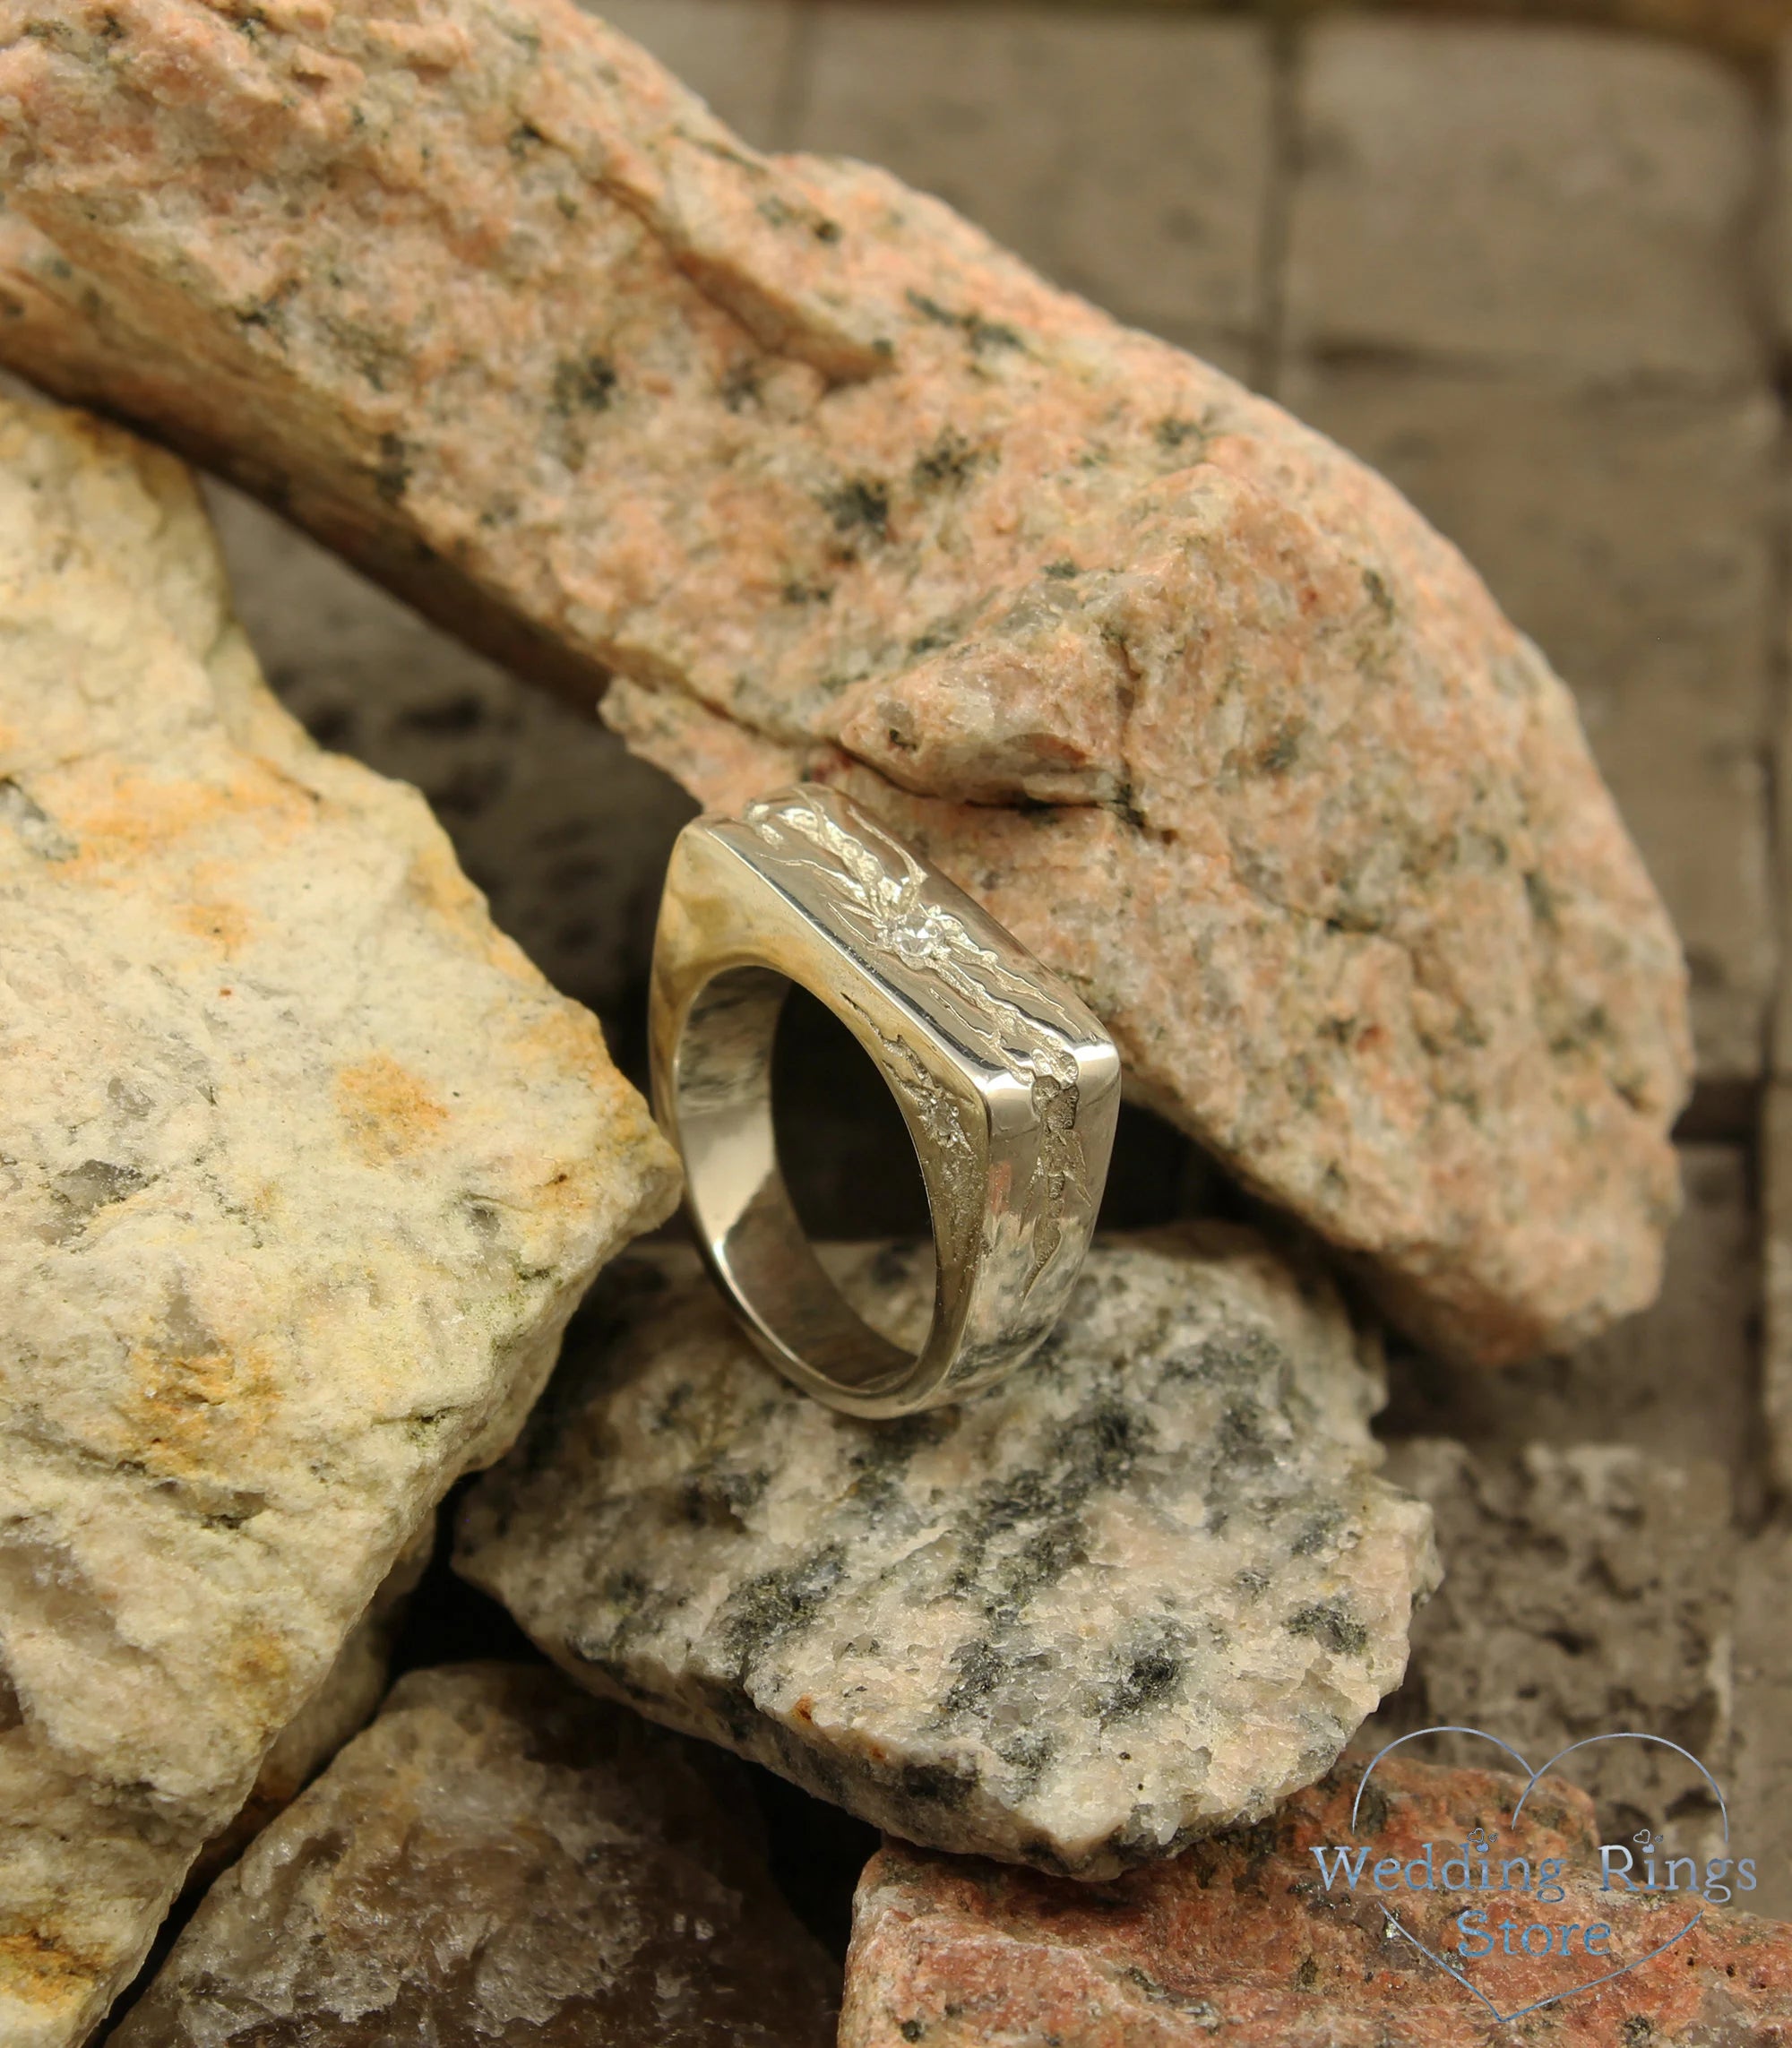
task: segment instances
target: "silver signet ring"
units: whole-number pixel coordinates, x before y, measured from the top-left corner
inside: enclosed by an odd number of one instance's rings
[[[688,1209],[711,1271],[759,1349],[788,1378],[834,1407],[864,1417],[892,1417],[949,1402],[1015,1368],[1038,1346],[1059,1317],[1087,1251],[1111,1152],[1121,1085],[1118,1052],[1096,1016],[969,898],[838,792],[806,783],[752,803],[738,821],[703,816],[684,829],[671,856],[655,940],[650,1024],[654,1111],[685,1161]],[[780,1010],[791,982],[808,989],[848,1027],[891,1087],[913,1140],[931,1210],[937,1272],[932,1327],[915,1356],[871,1329],[843,1300],[807,1242],[780,1171],[771,1110],[771,1058]]]

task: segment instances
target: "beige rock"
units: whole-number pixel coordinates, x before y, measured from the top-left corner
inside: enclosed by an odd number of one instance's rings
[[[373,1716],[388,1687],[392,1647],[411,1597],[428,1563],[436,1536],[436,1517],[432,1514],[421,1524],[350,1631],[321,1682],[275,1740],[263,1760],[248,1800],[228,1825],[209,1839],[185,1876],[187,1893],[207,1887]]]
[[[1470,1452],[1461,1445],[1432,1439],[1395,1447],[1388,1475],[1431,1505],[1446,1570],[1443,1587],[1415,1622],[1408,1677],[1354,1745],[1365,1757],[1411,1729],[1451,1725],[1483,1728],[1520,1749],[1537,1768],[1572,1743],[1622,1728],[1658,1734],[1691,1750],[1722,1785],[1731,1768],[1737,1552],[1724,1476],[1710,1464],[1679,1467],[1622,1445],[1529,1445],[1514,1456]],[[1560,1771],[1597,1800],[1604,1840],[1625,1839],[1645,1826],[1682,1853],[1722,1854],[1720,1813],[1694,1768],[1656,1745],[1624,1741],[1564,1758]],[[1764,1820],[1733,1802],[1738,1854],[1769,1850]],[[1471,1738],[1440,1738],[1426,1746],[1427,1759],[1472,1765],[1487,1752]]]
[[[1115,1031],[1135,1085],[1252,1184],[1356,1256],[1396,1315],[1451,1352],[1493,1361],[1578,1339],[1651,1296],[1675,1192],[1666,1131],[1682,1096],[1686,1056],[1679,961],[1667,925],[1587,756],[1567,695],[1458,558],[1372,475],[1222,376],[1045,287],[940,208],[864,168],[752,156],[640,53],[554,0],[450,0],[422,26],[367,0],[279,7],[248,33],[198,0],[22,0],[0,56],[0,122],[15,203],[56,245],[14,246],[0,353],[56,387],[89,389],[212,459],[437,614],[587,691],[612,667],[611,722],[703,798],[733,802],[802,771],[838,776],[1076,984]]]
[[[1673,915],[1687,951],[1700,1079],[1749,1083],[1760,1076],[1777,951],[1770,889],[1767,765],[1777,542],[1774,507],[1781,408],[1768,389],[1722,398],[1677,392],[1574,394],[1542,379],[1308,360],[1290,367],[1284,395],[1299,411],[1385,473],[1477,563],[1501,602],[1572,684],[1590,744]]]
[[[913,4],[820,10],[804,65],[793,142],[802,148],[871,160],[947,202],[1044,273],[1116,314],[1226,364],[1251,366],[1263,333],[1268,267],[1264,245],[1271,172],[1273,73],[1270,32],[1264,23],[1206,19],[1174,12],[1081,13],[1051,4],[966,9]]]
[[[8,1306],[0,1407],[0,2039],[17,2048],[78,2041],[135,1967],[197,1848],[245,1803],[267,1750],[321,1683],[392,1561],[453,1476],[501,1452],[551,1364],[562,1324],[598,1263],[672,1201],[673,1165],[586,1013],[554,994],[492,925],[417,796],[314,747],[266,692],[238,627],[197,495],[179,465],[108,427],[33,402],[0,410],[0,898],[5,904],[4,985],[0,985],[0,1285]]]
[[[1381,1395],[1375,1359],[1319,1276],[1290,1271],[1245,1231],[1208,1226],[1098,1245],[1060,1325],[1023,1372],[958,1406],[889,1425],[856,1423],[796,1392],[762,1366],[689,1253],[633,1258],[605,1282],[530,1435],[468,1502],[455,1558],[580,1683],[741,1752],[905,1837],[1095,1878],[1160,1856],[1236,1818],[1256,1816],[1323,1769],[1403,1668],[1408,1615],[1435,1574],[1425,1511],[1377,1480],[1366,1418]],[[861,1251],[845,1269],[849,1298],[912,1342],[931,1312],[927,1260]]]
[[[398,1684],[379,1717],[212,1889],[139,2003],[110,2039],[121,2048],[830,2048],[834,1972],[772,1888],[749,1821],[753,1796],[737,1766],[582,1696],[545,1669],[485,1664],[415,1672]]]
[[[528,685],[435,628],[286,522],[230,488],[212,483],[207,492],[240,617],[276,694],[318,741],[419,788],[452,842],[460,865],[487,897],[495,921],[559,989],[600,1014],[611,1048],[624,1058],[644,1034],[645,987],[660,888],[672,840],[696,807],[669,778],[633,757],[595,716]]]
[[[1597,384],[1654,375],[1720,386],[1763,383],[1769,366],[1748,254],[1765,143],[1755,98],[1744,76],[1712,56],[1632,37],[1537,25],[1520,34],[1493,24],[1403,22],[1383,17],[1319,23],[1302,39],[1297,112],[1300,168],[1289,224],[1288,337],[1297,350],[1392,350],[1468,366],[1543,368]]]

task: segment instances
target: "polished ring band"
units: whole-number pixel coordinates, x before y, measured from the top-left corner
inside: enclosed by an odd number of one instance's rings
[[[655,1113],[685,1161],[689,1210],[707,1263],[757,1347],[790,1380],[833,1407],[861,1416],[891,1417],[948,1402],[1012,1371],[1037,1347],[1057,1320],[1084,1258],[1106,1175],[1119,1100],[1119,1057],[1105,1029],[1082,1002],[963,892],[836,791],[803,784],[751,804],[738,821],[703,816],[684,830],[670,861],[655,944],[650,1026]],[[806,1241],[780,1170],[771,1114],[771,1054],[781,1003],[792,982],[810,991],[849,1028],[892,1089],[913,1140],[930,1207],[937,1265],[932,1327],[915,1356],[873,1330],[842,1299]]]

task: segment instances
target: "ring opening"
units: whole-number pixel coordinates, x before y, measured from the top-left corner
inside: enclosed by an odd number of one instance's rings
[[[897,1100],[869,1055],[846,1025],[805,988],[792,984],[778,1024],[772,1061],[771,1106],[778,1156],[794,1206],[809,1235],[815,1240],[931,1239],[931,1216],[918,1156]]]
[[[913,1139],[886,1082],[849,1029],[814,996],[768,968],[727,969],[706,983],[693,1002],[676,1060],[676,1106],[693,1217],[709,1255],[764,1339],[788,1361],[856,1393],[872,1397],[894,1388],[910,1374],[926,1330],[881,1329],[860,1315],[829,1268],[843,1266],[829,1246],[842,1238],[908,1236],[933,1256],[932,1220]],[[841,1278],[856,1295],[848,1259]]]

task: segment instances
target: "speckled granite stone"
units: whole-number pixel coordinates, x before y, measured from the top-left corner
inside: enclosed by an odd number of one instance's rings
[[[1182,1858],[1094,1889],[889,1841],[866,1869],[857,1896],[839,2048],[991,2048],[992,2044],[1101,2048],[1474,2048],[1520,2041],[1530,2048],[1780,2048],[1792,2035],[1792,1928],[1716,1904],[1684,1941],[1626,1975],[1495,2027],[1489,2008],[1406,1940],[1389,1936],[1385,1904],[1436,1954],[1447,1953],[1501,2012],[1515,2012],[1657,1947],[1693,1915],[1698,1899],[1600,1891],[1594,1811],[1583,1794],[1554,1777],[1540,1783],[1518,1831],[1508,1821],[1524,1779],[1481,1769],[1446,1770],[1394,1757],[1377,1769],[1357,1832],[1349,1826],[1359,1772],[1342,1768],[1293,1798],[1267,1821],[1201,1845]],[[1369,1858],[1417,1859],[1427,1841],[1438,1843],[1434,1869],[1478,1826],[1510,1856],[1560,1857],[1566,1874],[1562,1902],[1506,1901],[1489,1914],[1497,1949],[1502,1918],[1553,1928],[1605,1922],[1611,1958],[1495,1955],[1470,1963],[1455,1951],[1463,1893],[1324,1889],[1310,1851],[1314,1845],[1370,1846]]]
[[[244,1806],[268,1750],[319,1690],[392,1563],[455,1476],[504,1451],[552,1364],[563,1324],[599,1264],[676,1200],[676,1165],[584,1011],[555,993],[491,923],[418,795],[313,744],[267,692],[238,624],[197,492],[182,465],[113,428],[35,399],[0,400],[0,2043],[50,2048],[82,2039],[137,1967],[197,1850]]]
[[[1381,1381],[1335,1295],[1316,1276],[1297,1277],[1244,1231],[1202,1225],[1097,1247],[1061,1326],[1021,1373],[961,1406],[892,1424],[861,1424],[795,1392],[757,1360],[689,1253],[633,1258],[604,1284],[529,1435],[465,1510],[456,1561],[582,1683],[765,1763],[815,1793],[909,1837],[1093,1877],[1169,1853],[1189,1837],[1269,1806],[1322,1771],[1402,1668],[1409,1610],[1434,1576],[1427,1513],[1379,1480],[1366,1425]],[[914,1255],[860,1250],[847,1270],[846,1291],[911,1338],[931,1304],[931,1279]]]
[[[110,2038],[115,2048],[831,2048],[833,1970],[773,1889],[754,1837],[752,1795],[737,1766],[582,1696],[543,1668],[487,1664],[415,1672],[398,1684],[380,1716],[212,1889],[142,2000]]]
[[[0,258],[0,354],[38,379],[155,425],[505,658],[587,696],[613,671],[606,717],[702,798],[732,805],[804,772],[841,779],[1073,983],[1114,1030],[1135,1086],[1254,1187],[1357,1259],[1391,1313],[1439,1350],[1492,1362],[1576,1341],[1652,1296],[1676,1183],[1667,1136],[1689,1065],[1682,962],[1657,897],[1597,775],[1566,692],[1454,551],[1360,464],[1216,371],[1047,287],[943,208],[861,165],[754,154],[625,39],[556,0],[269,0],[250,18],[197,0],[16,0],[0,31],[0,151],[15,218]]]

